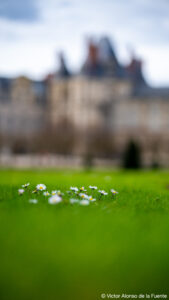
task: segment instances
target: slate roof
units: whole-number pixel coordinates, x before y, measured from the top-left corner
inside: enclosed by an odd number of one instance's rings
[[[127,75],[127,70],[119,63],[114,49],[112,46],[108,37],[102,37],[99,41],[98,43],[91,40],[90,41],[89,40],[87,57],[81,69],[81,74],[88,76],[101,77],[108,77],[125,78]]]
[[[60,53],[59,56],[59,68],[57,72],[56,73],[56,77],[59,78],[67,78],[71,76],[71,74],[67,67],[63,53]]]
[[[10,91],[11,83],[12,80],[9,78],[4,77],[0,77],[0,92],[8,93]]]
[[[3,77],[0,77],[0,102],[5,102],[10,100],[11,85],[12,79]]]

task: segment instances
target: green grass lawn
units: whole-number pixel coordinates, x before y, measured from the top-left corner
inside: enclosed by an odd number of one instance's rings
[[[121,293],[133,294],[146,293],[167,294],[169,289],[169,173],[160,171],[152,172],[112,172],[94,171],[90,172],[56,171],[12,171],[0,170],[0,181],[0,300],[32,300],[37,299],[53,300],[57,299],[78,300],[84,299],[89,300],[101,299],[101,293],[123,294]],[[72,186],[84,186],[95,185],[109,192],[112,187],[120,193],[113,199],[110,194],[87,206],[63,202],[56,205],[49,205],[46,197],[38,196],[39,200],[38,204],[30,204],[27,200],[31,197],[25,193],[21,196],[18,195],[18,187],[27,182],[31,182],[31,189],[40,183],[46,184],[49,192],[53,189],[59,189],[64,192]],[[66,199],[70,196],[65,193]],[[99,193],[95,192],[97,199]]]

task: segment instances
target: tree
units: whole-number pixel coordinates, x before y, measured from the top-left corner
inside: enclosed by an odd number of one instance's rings
[[[141,153],[140,148],[135,141],[130,141],[127,146],[126,150],[124,154],[123,160],[123,164],[124,168],[129,169],[137,169],[141,167]]]

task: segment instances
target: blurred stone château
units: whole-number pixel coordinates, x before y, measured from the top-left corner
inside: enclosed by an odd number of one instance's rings
[[[132,140],[141,148],[143,164],[150,165],[159,161],[163,165],[169,165],[169,88],[152,88],[146,82],[142,73],[142,62],[133,56],[129,65],[123,65],[118,61],[115,51],[107,37],[102,37],[98,42],[89,41],[87,57],[78,74],[72,74],[67,67],[63,55],[60,53],[60,66],[57,72],[49,75],[42,81],[34,81],[25,77],[11,78],[0,77],[0,153],[10,151],[14,153],[56,153],[85,155],[98,157],[121,158]]]

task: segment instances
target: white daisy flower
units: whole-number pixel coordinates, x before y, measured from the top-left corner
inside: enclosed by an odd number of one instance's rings
[[[118,192],[113,189],[111,189],[111,193],[115,195],[116,194],[118,194]]]
[[[76,187],[70,187],[71,190],[75,192],[78,192],[78,188]]]
[[[83,206],[89,205],[90,201],[89,203],[89,200],[85,199],[83,200],[82,200],[78,203],[81,205],[85,205]]]
[[[31,199],[30,198],[29,203],[37,204],[38,202],[38,200],[36,199]]]
[[[27,183],[21,186],[24,188],[27,188],[30,184],[31,183]]]
[[[23,194],[25,190],[23,189],[18,189],[19,196],[20,195],[22,195]]]
[[[82,192],[86,191],[84,187],[82,187],[81,186],[80,191],[84,191]]]
[[[57,193],[56,189],[55,191],[54,189],[52,192],[51,190],[51,195],[56,195]]]
[[[47,191],[42,193],[44,194],[42,195],[46,196],[50,196],[50,193]]]
[[[57,195],[55,195],[53,196],[48,199],[48,203],[51,204],[56,204],[62,201],[62,198]]]
[[[108,193],[103,190],[99,190],[99,193],[101,193],[101,195],[108,195]]]
[[[88,196],[86,194],[82,193],[79,194],[79,195],[81,198],[88,199]]]
[[[78,203],[80,201],[78,199],[72,198],[71,197],[70,202],[71,204]]]
[[[92,202],[96,201],[96,199],[91,196],[88,196],[88,200]]]
[[[97,188],[97,186],[91,186],[90,184],[89,188],[93,190],[96,190]]]
[[[46,185],[42,184],[38,184],[36,187],[36,189],[41,191],[46,190]]]

